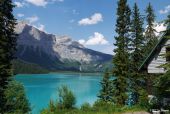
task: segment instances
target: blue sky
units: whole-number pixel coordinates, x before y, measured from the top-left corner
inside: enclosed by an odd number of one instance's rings
[[[26,20],[31,24],[38,27],[40,29],[52,34],[61,35],[66,35],[70,37],[74,40],[78,41],[85,45],[85,47],[106,53],[113,54],[114,45],[113,45],[115,33],[116,13],[117,4],[117,0],[12,0],[18,6],[14,10],[15,17],[19,20]],[[156,20],[157,22],[161,21],[166,18],[170,10],[170,0],[128,0],[130,7],[134,7],[133,6],[136,1],[138,5],[143,16],[145,14],[144,10],[150,1],[154,8],[156,16]]]

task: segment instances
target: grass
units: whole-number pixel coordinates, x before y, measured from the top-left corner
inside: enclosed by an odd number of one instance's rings
[[[134,110],[120,111],[116,112],[118,111],[84,111],[76,109],[72,109],[74,110],[63,110],[52,112],[48,111],[44,111],[40,114],[120,114],[130,112],[136,112],[145,111],[143,110]]]
[[[141,112],[145,111],[146,113],[146,109],[144,109],[139,106],[128,107],[128,106],[121,107],[117,107],[113,105],[109,104],[95,104],[94,106],[90,107],[85,107],[82,109],[83,108],[77,109],[79,108],[69,109],[60,109],[56,108],[55,110],[51,111],[50,108],[46,109],[45,109],[40,113],[43,114],[120,114],[124,113],[137,112]]]

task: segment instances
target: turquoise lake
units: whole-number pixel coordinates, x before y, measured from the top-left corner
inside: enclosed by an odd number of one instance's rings
[[[101,74],[88,74],[70,73],[58,73],[54,74],[21,74],[16,76],[15,79],[23,84],[25,88],[27,97],[28,97],[30,104],[31,102],[32,112],[34,114],[39,114],[42,109],[47,107],[49,103],[50,99],[56,101],[58,96],[58,88],[62,86],[62,85],[66,85],[73,91],[75,96],[76,96],[76,106],[79,107],[84,103],[87,102],[91,104],[93,104],[97,99],[97,95],[99,92],[100,88],[100,84],[101,78],[102,80]]]

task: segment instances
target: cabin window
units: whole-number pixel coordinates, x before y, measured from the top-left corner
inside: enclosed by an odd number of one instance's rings
[[[170,47],[167,47],[166,50],[166,61],[169,62],[170,62]]]

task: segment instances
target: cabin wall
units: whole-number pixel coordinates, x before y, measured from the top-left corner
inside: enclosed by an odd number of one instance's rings
[[[170,40],[168,40],[162,48],[159,53],[155,55],[155,56],[148,66],[148,73],[152,73],[155,74],[160,73],[164,73],[167,71],[163,68],[158,68],[159,66],[166,63],[166,57],[165,59],[162,55],[166,53],[166,46],[169,45],[170,45]]]

